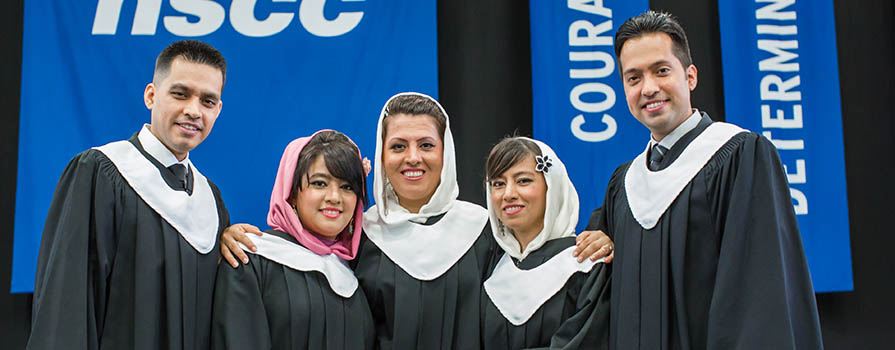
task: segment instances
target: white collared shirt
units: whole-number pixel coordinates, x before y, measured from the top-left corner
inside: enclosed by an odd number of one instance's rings
[[[183,161],[178,161],[175,155],[149,130],[150,124],[145,124],[139,133],[138,138],[145,151],[167,168],[174,164],[183,164],[188,169],[190,169],[190,163],[188,153],[187,154]]]
[[[698,110],[694,109],[694,113],[686,120],[677,127],[660,141],[656,141],[651,135],[649,144],[649,148],[652,148],[656,143],[670,150],[679,139],[696,127],[701,119],[701,115]]]

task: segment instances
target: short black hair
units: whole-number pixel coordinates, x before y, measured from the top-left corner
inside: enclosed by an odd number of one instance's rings
[[[620,53],[626,41],[653,33],[665,33],[670,37],[673,43],[673,51],[685,70],[692,64],[692,60],[686,34],[684,30],[676,18],[671,14],[664,12],[657,12],[651,10],[629,19],[622,24],[616,33],[615,40],[615,56],[621,69]]]
[[[158,83],[165,78],[170,71],[171,64],[175,59],[180,58],[193,63],[209,65],[216,68],[221,71],[222,77],[222,83],[221,90],[226,80],[226,61],[223,56],[218,50],[207,43],[195,40],[181,40],[173,43],[167,46],[157,57],[153,79],[153,83]]]
[[[308,173],[311,165],[319,156],[323,156],[326,167],[332,176],[347,182],[361,203],[365,207],[368,202],[365,192],[366,184],[366,174],[357,148],[346,135],[337,131],[322,131],[313,136],[298,155],[298,162],[294,173],[292,187],[290,194],[289,203],[293,203],[297,195],[301,190],[302,177],[309,177]]]
[[[437,103],[432,99],[422,96],[414,94],[405,94],[392,98],[387,104],[385,110],[385,115],[382,121],[383,127],[383,132],[381,136],[384,142],[387,131],[387,121],[392,116],[400,114],[404,114],[414,116],[420,116],[427,115],[434,118],[441,138],[443,140],[447,122],[446,117]]]
[[[486,184],[486,190],[488,182],[502,174],[519,162],[525,157],[534,157],[543,155],[540,148],[532,141],[516,136],[510,136],[503,139],[492,148],[487,158],[485,166],[486,174],[485,178]]]

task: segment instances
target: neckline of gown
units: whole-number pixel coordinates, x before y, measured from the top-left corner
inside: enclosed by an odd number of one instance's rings
[[[580,263],[572,256],[576,246],[572,245],[560,251],[539,265],[528,269],[521,269],[513,263],[513,259],[506,253],[502,254],[491,275],[483,284],[484,289],[492,303],[509,322],[517,326],[526,323],[543,304],[563,288],[568,280],[577,272],[589,272],[598,263],[603,263],[603,258],[595,262],[588,259]]]
[[[140,198],[167,222],[199,253],[206,254],[212,251],[215,245],[220,224],[218,214],[217,202],[207,179],[193,163],[192,169],[193,175],[193,191],[192,195],[171,188],[161,174],[168,169],[161,169],[151,161],[130,141],[122,140],[94,148],[105,155],[115,166],[119,173]]]
[[[301,245],[287,233],[276,230],[271,230],[260,236],[246,235],[256,245],[257,251],[252,252],[240,243],[240,246],[244,251],[259,255],[294,270],[306,272],[315,271],[323,274],[333,292],[344,298],[349,298],[354,294],[358,286],[358,282],[354,273],[344,260],[333,254],[319,255]]]
[[[434,280],[449,270],[473,245],[487,224],[488,216],[487,210],[479,205],[459,200],[455,200],[450,209],[438,220],[429,224],[430,219],[424,224],[407,221],[395,223],[385,223],[379,216],[379,211],[373,206],[364,213],[364,234],[390,259],[399,267],[413,278],[424,281]]]
[[[736,135],[747,131],[735,125],[721,122],[714,122],[688,144],[677,159],[665,168],[657,171],[652,171],[647,168],[647,163],[649,147],[634,159],[627,171],[624,179],[625,193],[634,218],[643,228],[648,230],[653,228],[664,213],[680,193],[723,145]]]

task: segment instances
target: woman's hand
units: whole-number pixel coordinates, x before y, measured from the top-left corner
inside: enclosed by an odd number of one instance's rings
[[[576,237],[576,248],[573,254],[578,260],[578,262],[583,262],[588,256],[592,262],[605,257],[604,263],[610,263],[614,258],[614,244],[610,238],[601,230],[595,231],[584,231]]]
[[[249,224],[235,224],[225,229],[221,237],[221,243],[220,247],[222,256],[232,267],[237,268],[239,265],[237,258],[245,264],[249,261],[247,255],[241,248],[238,243],[242,243],[253,252],[258,251],[253,242],[248,238],[247,233],[251,233],[260,236],[263,234],[257,227]]]

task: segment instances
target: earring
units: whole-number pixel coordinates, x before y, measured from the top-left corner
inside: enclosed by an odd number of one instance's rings
[[[388,204],[389,200],[393,195],[397,203],[397,196],[390,182],[386,181],[384,188],[383,203],[376,205],[382,205],[384,211],[384,215],[387,216],[389,215],[389,208]]]
[[[348,236],[349,238],[353,236],[355,223],[353,216],[349,223],[348,230]]]

